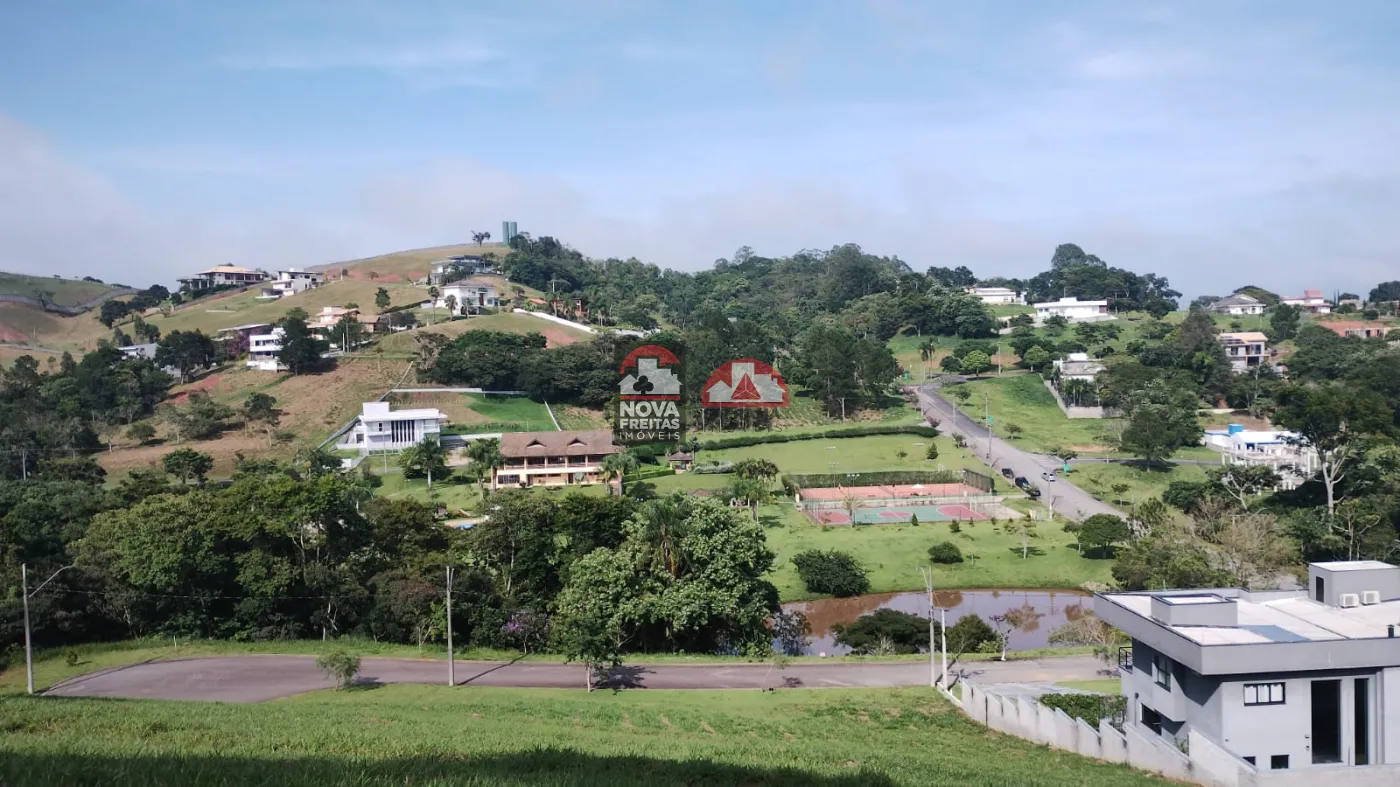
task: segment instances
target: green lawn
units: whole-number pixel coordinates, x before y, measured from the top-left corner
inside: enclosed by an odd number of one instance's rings
[[[1197,465],[1174,465],[1165,469],[1145,469],[1136,464],[1104,463],[1076,464],[1069,480],[1103,501],[1127,507],[1152,497],[1159,497],[1172,481],[1205,481],[1205,468]],[[1127,488],[1119,492],[1114,489],[1116,484]]]
[[[961,549],[965,563],[937,566],[939,588],[1075,588],[1087,581],[1110,581],[1111,560],[1080,557],[1070,536],[1062,531],[1062,521],[1036,523],[1036,537],[1031,540],[1030,557],[1021,558],[1021,538],[988,521],[959,523],[961,533],[953,533],[949,522],[930,522],[917,525],[821,526],[814,523],[785,500],[779,504],[762,507],[760,514],[770,548],[776,553],[775,570],[770,576],[784,602],[812,598],[800,581],[790,558],[807,549],[834,549],[850,553],[866,567],[873,592],[913,591],[925,587],[919,568],[928,566],[927,549],[935,543],[949,540]]]
[[[378,476],[381,485],[375,490],[376,495],[392,499],[410,499],[425,503],[440,502],[452,513],[459,509],[474,510],[480,502],[477,486],[458,468],[446,478],[435,478],[431,492],[425,478],[406,478],[400,470],[396,469],[397,455],[388,457],[390,471],[383,472],[384,456],[371,456],[364,460]]]
[[[74,305],[91,299],[116,288],[115,285],[77,280],[0,272],[0,293],[14,294],[33,298],[36,290],[52,293],[52,302],[61,305]]]
[[[933,470],[940,466],[954,470],[968,467],[985,471],[985,467],[965,449],[956,448],[949,437],[934,438],[939,448],[939,459],[931,461],[925,458],[929,438],[912,435],[879,435],[864,437],[804,440],[719,450],[701,450],[699,461],[735,461],[748,458],[761,458],[774,462],[783,473],[817,473],[886,470]]]
[[[1019,425],[1024,431],[1014,441],[1017,446],[1025,450],[1042,453],[1055,446],[1072,446],[1081,453],[1107,453],[1109,449],[1097,442],[1099,434],[1117,419],[1069,419],[1059,408],[1038,374],[1025,374],[1013,376],[989,377],[970,381],[963,386],[972,393],[965,406],[945,388],[947,397],[980,423],[989,410],[993,431],[1002,437],[1008,437],[1007,425]]]
[[[604,692],[392,685],[365,690],[315,693],[257,705],[87,699],[0,697],[0,783],[11,785],[330,785],[790,785],[954,785],[958,787],[1135,785],[1162,782],[1145,774],[991,732],[968,720],[930,689],[715,692],[636,691]]]

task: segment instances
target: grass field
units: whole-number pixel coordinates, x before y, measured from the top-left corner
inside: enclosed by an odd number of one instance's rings
[[[1075,681],[1058,681],[1057,685],[1067,688],[1094,693],[1107,694],[1117,694],[1121,692],[1122,685],[1120,679],[1103,679],[1101,680]]]
[[[476,394],[436,392],[426,393],[391,394],[389,399],[394,409],[402,409],[430,407],[440,409],[449,420],[446,432],[450,434],[466,434],[492,432],[554,431],[555,426],[545,405],[523,396],[495,396]]]
[[[61,305],[74,305],[91,299],[117,288],[110,284],[67,279],[0,272],[0,293],[34,297],[34,291],[39,290],[52,293],[52,302]]]
[[[1007,426],[1014,423],[1025,431],[1013,441],[1024,450],[1041,453],[1055,446],[1067,446],[1082,453],[1109,453],[1109,448],[1097,442],[1098,436],[1116,419],[1069,419],[1059,408],[1038,373],[984,378],[970,381],[963,386],[972,393],[965,406],[949,394],[948,398],[980,423],[987,411],[991,414],[993,431],[1003,438],[1007,437]]]
[[[1174,465],[1165,469],[1146,469],[1136,464],[1107,463],[1075,464],[1069,480],[1102,501],[1129,507],[1151,497],[1159,497],[1172,481],[1205,481],[1205,468],[1197,465]],[[1126,487],[1122,492],[1114,490],[1115,485]]]
[[[938,566],[940,588],[1020,587],[1025,588],[1075,588],[1087,581],[1110,581],[1111,560],[1085,558],[1078,554],[1072,537],[1062,531],[1062,522],[1036,522],[1036,537],[1031,540],[1029,557],[1022,559],[1020,535],[1004,532],[1002,526],[985,521],[959,523],[960,533],[953,533],[949,522],[858,526],[817,526],[786,501],[760,509],[769,545],[778,556],[771,579],[778,588],[783,602],[813,598],[802,585],[790,558],[807,549],[838,550],[853,554],[867,570],[872,592],[912,591],[925,587],[919,569],[928,565],[927,549],[937,542],[951,541],[964,553],[964,563]]]
[[[404,686],[311,694],[259,705],[9,697],[0,699],[0,783],[15,785],[381,785],[611,785],[623,784],[788,785],[956,785],[960,787],[1015,785],[1082,787],[1160,783],[1160,779],[995,733],[974,724],[930,689],[749,692],[579,691]]]
[[[817,473],[886,470],[933,470],[940,466],[955,470],[963,468],[984,469],[983,465],[966,450],[956,448],[949,437],[934,438],[939,448],[939,459],[932,461],[925,458],[929,438],[912,435],[878,435],[864,437],[802,440],[719,450],[702,450],[698,458],[702,462],[719,461],[735,461],[748,458],[758,458],[770,460],[784,473]]]
[[[445,322],[441,319],[435,324],[382,337],[377,344],[387,352],[414,352],[417,348],[417,336],[426,333],[435,333],[454,338],[470,330],[487,330],[523,334],[535,332],[544,335],[551,347],[560,346],[588,339],[590,335],[583,331],[555,324],[526,314],[508,313],[498,313]]]
[[[342,270],[348,271],[350,279],[369,279],[372,272],[378,282],[392,282],[411,281],[428,275],[431,271],[431,263],[452,256],[462,255],[495,256],[498,260],[503,259],[510,251],[506,246],[488,243],[484,245],[460,244],[404,251],[313,267],[312,270],[319,270],[334,278],[340,277]]]

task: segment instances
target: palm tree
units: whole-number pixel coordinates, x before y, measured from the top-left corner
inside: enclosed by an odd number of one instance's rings
[[[432,490],[432,480],[434,471],[442,472],[446,467],[446,461],[447,453],[445,447],[437,440],[432,437],[426,437],[419,443],[404,449],[400,458],[400,466],[406,470],[425,472],[427,479],[428,490]]]
[[[449,322],[455,313],[457,302],[456,296],[448,295],[444,300],[445,305],[449,313]]]
[[[635,455],[628,451],[607,455],[602,464],[602,471],[606,480],[611,482],[613,478],[617,479],[619,496],[625,492],[623,478],[628,473],[635,471],[638,465]]]
[[[647,501],[638,508],[633,521],[641,527],[651,548],[653,564],[674,578],[679,577],[683,569],[683,558],[677,546],[684,531],[688,503],[681,494],[674,494],[667,497]]]
[[[435,286],[430,286],[428,289],[428,293],[430,297],[432,312],[434,316],[437,308],[437,302],[439,295],[439,289]]]
[[[470,471],[477,481],[480,492],[484,500],[485,494],[484,485],[485,479],[489,477],[494,469],[501,467],[505,464],[505,459],[499,449],[499,440],[495,439],[474,440],[467,446],[466,455],[471,462]]]
[[[926,378],[930,375],[932,366],[932,360],[936,353],[936,344],[932,338],[922,340],[918,347],[921,359],[925,365],[924,376]]]

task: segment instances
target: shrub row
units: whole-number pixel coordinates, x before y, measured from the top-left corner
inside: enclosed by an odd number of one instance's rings
[[[938,436],[937,429],[929,426],[909,425],[886,425],[882,426],[861,426],[834,428],[818,432],[790,434],[781,432],[775,433],[749,434],[715,439],[701,442],[699,446],[700,450],[719,450],[774,443],[782,443],[808,440],[848,438],[885,435],[906,434],[930,438]]]
[[[1097,725],[1101,719],[1120,722],[1124,717],[1126,706],[1126,697],[1121,695],[1081,694],[1050,694],[1042,695],[1039,700],[1042,705],[1053,708],[1057,708],[1074,718],[1079,718],[1092,725]]]
[[[830,474],[785,474],[783,478],[785,486],[801,489],[814,488],[825,488],[841,486],[866,486],[956,483],[962,481],[961,471],[946,470],[942,471],[931,470],[927,471],[912,471],[875,471],[846,474],[842,473]]]
[[[692,472],[699,474],[727,474],[733,472],[734,462],[723,461],[710,464],[692,466]]]
[[[668,466],[641,465],[636,471],[625,476],[624,481],[629,483],[635,481],[639,481],[657,477],[673,475],[675,471]]]

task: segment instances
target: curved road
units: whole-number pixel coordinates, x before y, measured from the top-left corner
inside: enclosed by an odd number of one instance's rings
[[[313,656],[249,655],[146,662],[99,671],[64,681],[45,691],[44,695],[247,702],[264,701],[334,686],[315,665]],[[885,687],[928,685],[930,672],[927,662],[794,663],[781,672],[765,664],[628,665],[613,670],[608,686],[621,688],[718,689]],[[519,687],[585,688],[585,674],[583,666],[540,662],[457,662],[456,685]],[[1098,679],[1101,663],[1089,655],[1003,662],[975,661],[960,664],[963,679],[979,683],[1031,683]],[[447,681],[447,661],[364,658],[360,675],[362,683],[406,683],[441,684]]]
[[[1041,480],[1041,472],[1059,469],[1060,463],[1056,458],[1029,453],[988,432],[984,425],[972,419],[940,394],[941,380],[935,380],[916,387],[922,410],[937,417],[941,431],[951,434],[961,434],[968,442],[968,449],[999,475],[1002,468],[1011,468],[1015,475],[1025,477],[1041,488],[1042,494],[1041,502],[1053,505],[1054,510],[1065,516],[1079,521],[1099,513],[1123,517],[1123,512],[1096,499],[1090,494],[1062,478],[1051,483]]]

